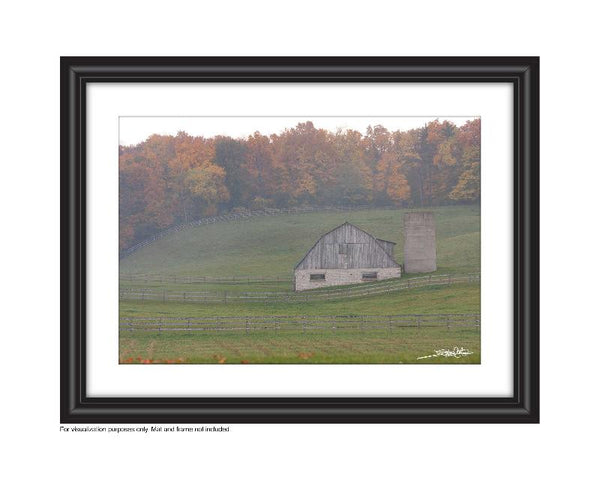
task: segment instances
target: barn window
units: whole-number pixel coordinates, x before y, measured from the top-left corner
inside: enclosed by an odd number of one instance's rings
[[[362,280],[376,280],[377,278],[377,272],[363,272],[362,275]]]
[[[348,244],[339,244],[339,254],[347,254],[348,252]]]
[[[323,273],[319,273],[321,274],[310,274],[310,281],[325,281],[325,274]]]

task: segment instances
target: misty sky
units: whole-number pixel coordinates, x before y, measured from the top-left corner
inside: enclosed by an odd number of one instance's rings
[[[120,117],[119,124],[119,145],[131,145],[139,143],[147,139],[151,134],[174,135],[179,131],[184,131],[193,136],[212,137],[218,135],[230,136],[236,138],[244,138],[258,131],[262,134],[267,135],[279,133],[285,129],[294,127],[301,122],[312,121],[316,128],[323,128],[334,132],[340,129],[353,129],[365,134],[367,127],[380,124],[391,131],[416,129],[437,118],[441,121],[448,120],[459,126],[478,117],[335,117],[238,117]]]

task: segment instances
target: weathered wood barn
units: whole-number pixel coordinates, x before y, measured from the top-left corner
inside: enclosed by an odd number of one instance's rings
[[[401,266],[393,259],[394,242],[379,239],[347,222],[322,236],[295,267],[295,290],[298,291],[328,286],[352,284],[401,277]]]

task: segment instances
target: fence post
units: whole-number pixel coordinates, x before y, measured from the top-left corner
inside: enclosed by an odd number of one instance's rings
[[[189,333],[190,330],[190,320],[188,317],[187,324],[187,329]]]
[[[450,317],[448,316],[446,318],[447,328],[449,331],[450,327]]]
[[[246,320],[246,334],[250,333],[249,332],[249,320]]]

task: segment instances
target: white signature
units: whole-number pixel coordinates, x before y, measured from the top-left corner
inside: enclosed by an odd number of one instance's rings
[[[417,360],[436,357],[452,357],[456,358],[473,354],[473,352],[466,349],[462,347],[455,347],[451,350],[445,349],[436,350],[434,354],[420,357],[417,358]]]

